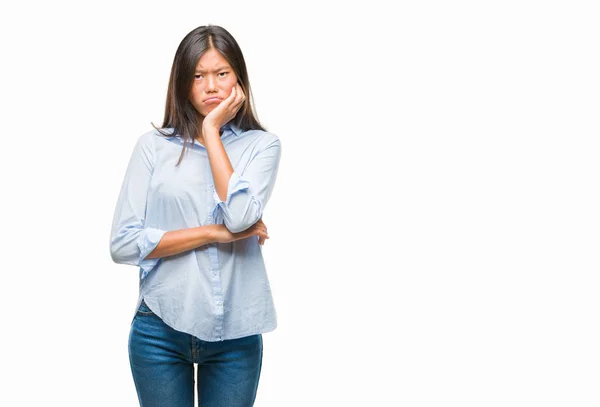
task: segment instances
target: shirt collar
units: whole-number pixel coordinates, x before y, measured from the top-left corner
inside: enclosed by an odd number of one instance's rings
[[[221,126],[220,131],[221,129],[224,133],[226,130],[231,130],[231,132],[234,136],[239,137],[240,137],[243,132],[243,130],[232,121],[231,121]],[[172,133],[174,129],[172,128],[165,128],[168,130]],[[181,138],[180,134],[176,135],[177,138]],[[172,136],[170,137],[174,137],[176,136]]]
[[[231,130],[232,133],[237,137],[238,137],[241,135],[242,131],[243,130],[239,127],[231,120],[220,128],[220,129],[224,131],[227,129]]]

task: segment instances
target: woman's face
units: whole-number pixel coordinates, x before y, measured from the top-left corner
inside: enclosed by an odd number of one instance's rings
[[[193,83],[189,98],[191,103],[200,114],[205,117],[226,98],[231,94],[233,88],[237,82],[237,78],[233,70],[225,58],[216,49],[209,49],[202,55],[197,64]]]

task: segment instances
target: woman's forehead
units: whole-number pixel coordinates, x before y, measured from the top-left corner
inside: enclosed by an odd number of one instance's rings
[[[205,52],[199,59],[196,65],[196,72],[218,71],[222,69],[227,69],[231,68],[231,67],[225,58],[218,52],[212,49]]]

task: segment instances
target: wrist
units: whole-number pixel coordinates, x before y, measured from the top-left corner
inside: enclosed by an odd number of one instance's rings
[[[215,123],[211,122],[205,120],[202,124],[202,128],[203,132],[217,131],[218,133],[219,129],[219,128]]]
[[[206,225],[208,239],[211,244],[216,242],[216,236],[218,225],[214,224],[210,225]]]

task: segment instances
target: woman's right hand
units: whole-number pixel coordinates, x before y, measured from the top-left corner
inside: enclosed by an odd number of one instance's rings
[[[227,243],[252,236],[258,236],[259,244],[263,245],[265,240],[269,238],[266,225],[263,223],[262,218],[249,228],[241,232],[233,233],[228,230],[226,226],[222,224],[214,225],[213,238],[214,242],[219,243]]]

